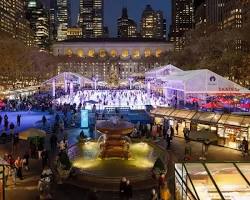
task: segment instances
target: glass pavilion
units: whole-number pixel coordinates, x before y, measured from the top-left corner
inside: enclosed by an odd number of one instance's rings
[[[176,199],[179,200],[250,200],[250,163],[242,162],[226,162],[222,163],[175,163],[175,173]]]

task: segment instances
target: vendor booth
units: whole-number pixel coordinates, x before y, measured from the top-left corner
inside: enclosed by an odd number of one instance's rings
[[[245,138],[248,142],[250,138],[249,136],[250,132],[250,116],[224,114],[220,119],[218,122],[218,128],[219,144],[228,147],[236,149],[239,149],[243,139]]]
[[[168,117],[170,123],[169,124],[174,128],[174,132],[176,136],[184,137],[183,129],[186,127],[187,128],[190,130],[190,126],[192,117],[195,115],[196,111],[190,110],[177,109],[170,113],[170,115]]]
[[[241,163],[239,162],[235,163],[175,163],[175,199],[178,200],[242,200],[246,200],[250,199],[250,163]]]
[[[162,125],[167,122],[168,126],[170,125],[174,128],[175,136],[184,137],[183,132],[183,127],[189,128],[190,132],[189,138],[193,140],[209,140],[215,144],[239,150],[239,148],[244,138],[248,141],[250,140],[250,116],[246,115],[224,114],[213,112],[204,112],[192,110],[177,109],[166,107],[158,107],[151,111],[151,116],[154,117],[154,123]]]
[[[214,136],[217,134],[217,124],[220,118],[221,118],[221,114],[212,112],[198,112],[193,116],[191,124],[191,129],[190,129],[192,134],[191,137],[193,139],[199,138],[203,138],[204,134],[211,135],[211,138],[207,137],[206,139],[215,140],[217,140],[217,137]]]

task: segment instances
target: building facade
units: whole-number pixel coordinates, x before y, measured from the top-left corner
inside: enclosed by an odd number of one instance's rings
[[[132,74],[144,72],[156,66],[160,66],[164,63],[163,54],[173,49],[173,45],[161,40],[145,40],[131,39],[127,40],[115,38],[107,39],[84,40],[82,39],[59,42],[53,45],[53,54],[56,56],[67,56],[68,58],[66,62],[60,64],[58,68],[59,72],[66,71],[74,71],[91,78],[95,75],[98,75],[99,79],[104,80],[108,79],[112,69],[115,69],[121,79],[125,79]]]
[[[57,0],[56,8],[57,10],[57,39],[58,41],[62,41],[67,39],[67,29],[70,25],[71,20],[70,15],[70,1],[68,0]]]
[[[34,46],[34,34],[30,27],[30,23],[26,19],[24,10],[25,4],[26,3],[22,0],[1,0],[0,3],[0,32],[9,36],[20,40],[23,41],[26,45],[30,46]]]
[[[52,42],[56,41],[57,37],[57,25],[58,27],[57,18],[57,5],[56,0],[52,0],[50,1],[49,14],[49,34],[50,38],[49,36],[50,43],[54,43]]]
[[[154,11],[150,5],[147,5],[142,14],[140,25],[140,34],[142,38],[146,38],[163,39],[164,37],[164,22],[163,15],[162,11]]]
[[[67,39],[69,39],[82,38],[82,28],[76,27],[69,27],[67,30]]]
[[[35,42],[36,46],[40,48],[42,50],[47,50],[49,47],[49,14],[42,4],[39,0],[31,0],[29,1],[28,1],[26,17],[29,21],[31,26],[31,28],[34,32],[35,36]]]
[[[104,10],[103,4],[103,0],[80,0],[80,5],[79,24],[79,28],[80,26],[83,30],[83,37],[86,38],[98,38],[103,37],[103,8]]]
[[[183,48],[185,41],[185,32],[193,28],[194,28],[194,7],[193,0],[173,0],[172,3],[172,30],[171,37],[175,44],[175,50],[179,51],[180,50]]]
[[[137,26],[135,22],[131,19],[128,18],[127,8],[123,8],[122,11],[122,16],[117,21],[117,37],[120,38],[136,38],[137,36]]]

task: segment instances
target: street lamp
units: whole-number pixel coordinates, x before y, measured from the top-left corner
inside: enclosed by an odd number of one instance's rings
[[[128,78],[129,82],[129,87],[131,91],[132,88],[132,84],[133,78],[131,77]]]
[[[98,78],[99,77],[95,76],[92,78],[94,82],[94,88],[96,91],[97,87],[97,84]]]

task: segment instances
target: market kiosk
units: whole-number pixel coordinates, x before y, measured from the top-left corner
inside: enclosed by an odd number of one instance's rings
[[[191,124],[191,129],[190,129],[192,133],[196,134],[196,137],[194,138],[203,138],[204,134],[212,136],[211,137],[213,140],[215,135],[217,139],[217,124],[220,118],[221,118],[221,114],[212,112],[198,112],[193,116]],[[205,137],[208,139],[209,139],[209,137]]]
[[[166,107],[157,107],[157,108],[151,111],[152,118],[153,116],[154,118],[154,123],[163,125],[164,121],[165,121],[167,116],[168,116],[175,110],[174,108]]]
[[[189,110],[177,109],[170,113],[168,117],[169,121],[169,124],[174,128],[175,136],[184,137],[183,129],[186,127],[187,128],[190,130],[191,120],[195,114],[197,112],[193,110]]]
[[[249,141],[250,137],[249,138],[250,128],[250,116],[239,115],[223,114],[218,123],[218,127],[219,145],[220,145],[236,149],[240,149],[240,147],[241,143],[244,138],[248,141]]]

